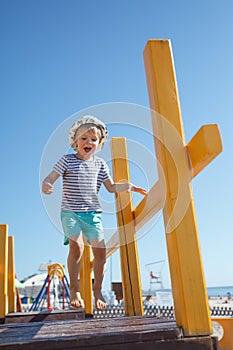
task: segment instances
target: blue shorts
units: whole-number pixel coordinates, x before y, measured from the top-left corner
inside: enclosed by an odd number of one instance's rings
[[[90,240],[94,239],[98,239],[100,240],[104,239],[104,234],[102,222],[102,217],[101,213],[97,212],[73,212],[62,210],[61,213],[61,220],[65,236],[64,239],[64,244],[67,245],[69,244],[69,238],[75,235],[80,235],[81,231],[86,238],[90,245]]]

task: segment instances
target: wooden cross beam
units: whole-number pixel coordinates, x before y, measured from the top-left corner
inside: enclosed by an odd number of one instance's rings
[[[203,125],[186,146],[189,154],[191,164],[190,165],[192,169],[192,176],[194,177],[214,159],[218,154],[222,152],[222,145],[221,138],[218,127],[216,124]]]
[[[217,125],[204,125],[186,146],[185,140],[173,59],[171,45],[169,40],[149,40],[145,48],[144,57],[150,105],[152,112],[152,123],[157,160],[161,165],[165,177],[166,191],[166,197],[163,212],[170,269],[176,320],[177,324],[182,327],[186,336],[211,334],[212,328],[202,262],[201,253],[192,192],[190,184],[191,179],[195,176],[215,157],[222,151],[222,144]],[[157,114],[155,118],[153,110]]]

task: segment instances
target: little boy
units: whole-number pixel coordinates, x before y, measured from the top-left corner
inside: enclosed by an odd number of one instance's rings
[[[102,223],[100,204],[98,198],[98,193],[102,182],[108,191],[114,193],[125,191],[135,191],[140,193],[145,196],[147,191],[130,183],[115,183],[111,178],[108,166],[104,160],[94,155],[97,152],[104,146],[107,138],[107,130],[105,124],[93,116],[85,116],[78,120],[71,128],[69,134],[69,143],[76,153],[64,155],[55,165],[53,169],[47,177],[43,180],[42,187],[43,194],[51,194],[53,191],[53,184],[61,175],[63,179],[63,185],[61,211],[61,220],[65,236],[64,244],[69,244],[69,252],[67,262],[68,271],[70,280],[70,305],[74,308],[84,307],[84,303],[79,290],[79,285],[78,278],[80,267],[80,260],[82,256],[84,247],[80,232],[84,235],[91,246],[94,258],[93,270],[94,274],[94,283],[93,290],[95,301],[95,305],[97,309],[102,309],[106,307],[106,303],[101,292],[106,260],[106,248],[104,240],[104,233]]]

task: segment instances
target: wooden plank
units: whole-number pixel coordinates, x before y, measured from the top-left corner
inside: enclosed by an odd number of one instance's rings
[[[8,273],[8,225],[6,224],[0,224],[0,318],[4,318],[5,316],[8,312],[8,304],[7,300],[8,296],[7,297],[8,287],[7,279]]]
[[[136,349],[143,349],[178,350],[217,350],[215,339],[210,337],[190,338],[182,339],[179,329],[174,321],[156,319],[155,317],[135,317],[131,318],[126,317],[122,318],[98,320],[80,320],[60,322],[56,321],[47,323],[41,322],[25,324],[11,325],[0,326],[0,348],[5,349],[17,350],[58,349]]]
[[[24,323],[35,322],[39,322],[43,321],[45,322],[57,320],[65,320],[84,319],[85,317],[85,313],[82,307],[81,309],[73,310],[55,310],[49,311],[49,310],[37,312],[23,312],[9,313],[5,318],[3,323],[7,324]]]
[[[121,260],[122,278],[124,301],[125,315],[143,315],[144,312],[142,298],[142,292],[139,268],[138,256],[134,218],[131,193],[128,192],[116,193],[117,216],[119,235]],[[111,140],[113,167],[114,181],[119,182],[123,181],[130,182],[127,148],[125,138],[114,138]]]
[[[189,154],[192,171],[192,176],[194,177],[212,161],[215,157],[221,153],[223,148],[220,134],[218,126],[215,124],[209,124],[207,125],[203,125],[193,137],[190,141],[186,146]]]
[[[212,330],[207,294],[202,263],[200,247],[192,191],[190,185],[190,168],[186,151],[184,133],[174,66],[171,45],[169,40],[149,40],[144,51],[144,57],[150,104],[151,109],[157,112],[156,116],[152,114],[152,123],[155,145],[156,156],[163,170],[166,182],[167,197],[163,211],[170,270],[176,319],[178,325],[182,327],[186,336],[211,334]]]
[[[192,338],[186,339],[158,340],[154,339],[145,340],[145,334],[137,341],[133,341],[131,336],[126,335],[128,338],[127,343],[125,339],[118,339],[117,336],[113,337],[108,343],[109,337],[104,338],[101,336],[96,336],[97,344],[93,344],[88,337],[83,343],[78,339],[57,339],[51,340],[39,342],[35,340],[29,343],[19,344],[0,345],[0,347],[10,350],[41,350],[43,345],[43,350],[59,349],[62,350],[78,349],[80,350],[84,349],[119,350],[119,349],[124,350],[173,350],[218,350],[217,340],[215,338],[207,337]],[[100,342],[104,339],[107,342],[105,343]]]
[[[108,335],[112,336],[114,335],[119,336],[126,333],[140,334],[138,332],[152,332],[156,333],[152,336],[156,339],[160,339],[162,330],[164,333],[163,338],[176,338],[180,336],[179,330],[174,321],[163,320],[159,320],[154,317],[135,317],[131,318],[127,317],[113,319],[89,320],[81,321],[83,320],[68,321],[64,322],[58,321],[46,323],[40,322],[28,324],[10,325],[0,326],[0,344],[12,341],[16,341],[20,336],[22,341],[27,341],[34,338],[41,339],[46,339],[66,337],[74,336],[81,339],[83,337],[94,337],[101,335],[107,336]],[[97,344],[97,339],[95,339],[95,344]]]

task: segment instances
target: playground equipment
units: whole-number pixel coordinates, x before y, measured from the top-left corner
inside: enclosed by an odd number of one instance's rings
[[[164,288],[161,275],[165,262],[165,260],[160,260],[150,263],[146,264],[145,266],[148,272],[149,272],[150,282],[149,294],[153,292],[154,286],[158,286],[162,289]],[[157,266],[155,267],[151,268],[153,267],[151,266]]]
[[[48,266],[48,274],[41,289],[31,307],[29,311],[36,311],[44,309],[44,304],[47,300],[47,306],[46,306],[48,310],[57,309],[64,309],[69,307],[70,298],[69,289],[69,284],[65,272],[64,266],[60,264],[53,264]],[[53,281],[53,308],[51,302],[51,287]]]
[[[118,230],[119,239],[115,245],[106,244],[110,247],[107,252],[107,258],[119,248],[121,257],[122,278],[125,314],[130,316],[143,315],[142,295],[136,239],[136,233],[157,211],[162,209],[164,221],[174,303],[175,318],[178,329],[182,329],[182,335],[184,339],[184,349],[188,348],[187,340],[192,342],[191,347],[200,350],[204,341],[206,341],[206,349],[217,349],[216,344],[211,340],[212,329],[206,288],[202,264],[201,254],[192,193],[190,185],[191,180],[222,151],[221,139],[217,125],[204,125],[186,145],[185,140],[171,47],[170,40],[149,40],[144,51],[144,57],[150,104],[152,114],[157,116],[152,118],[152,123],[156,156],[161,166],[165,179],[166,193],[160,178],[150,190],[147,196],[133,209],[131,193],[120,193],[116,195]],[[115,181],[130,181],[129,169],[126,142],[125,138],[113,138],[111,142],[114,177]],[[81,291],[84,298],[86,313],[93,313],[92,296],[92,263],[90,259],[90,246],[86,243],[81,263],[81,271],[80,275]],[[3,297],[3,304],[6,305],[7,291],[7,283],[3,276],[7,271],[7,238],[3,233],[2,266],[0,286]],[[232,350],[232,343],[227,337],[222,339],[225,349]],[[232,335],[232,324],[226,323],[230,328],[226,328]],[[2,315],[6,314],[7,310],[5,306],[1,310]],[[144,345],[140,333],[140,349]],[[177,343],[177,349],[180,343],[180,338]],[[112,241],[116,242],[115,236]]]

